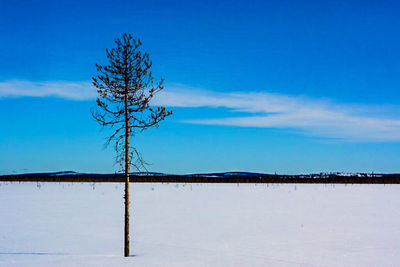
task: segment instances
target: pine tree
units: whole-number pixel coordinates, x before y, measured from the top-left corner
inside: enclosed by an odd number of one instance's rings
[[[96,64],[98,75],[92,78],[93,84],[97,89],[99,96],[96,101],[97,103],[97,109],[91,111],[94,118],[100,125],[110,127],[115,130],[112,135],[108,137],[107,144],[114,143],[117,155],[116,160],[120,165],[125,174],[125,214],[124,253],[125,257],[130,256],[129,213],[129,177],[130,165],[139,170],[143,167],[145,163],[137,149],[132,145],[131,140],[135,135],[152,126],[156,126],[169,115],[172,115],[172,111],[165,110],[165,107],[151,107],[150,102],[154,95],[163,89],[164,78],[155,83],[150,69],[152,65],[149,54],[143,51],[141,41],[135,39],[129,34],[124,33],[122,37],[115,40],[116,47],[106,50],[106,54],[108,62],[106,65],[102,65]]]

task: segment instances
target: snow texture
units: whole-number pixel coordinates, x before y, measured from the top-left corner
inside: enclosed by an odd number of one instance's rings
[[[201,266],[400,266],[400,185],[349,185],[291,184],[132,184],[131,237],[132,257],[123,258],[123,184],[99,184],[43,183],[38,187],[36,183],[0,183],[0,266]]]

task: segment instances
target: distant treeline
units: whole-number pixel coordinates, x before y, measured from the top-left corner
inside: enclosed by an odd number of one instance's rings
[[[361,174],[345,176],[334,174],[289,175],[266,174],[260,175],[224,175],[220,176],[200,175],[151,175],[138,175],[132,174],[130,178],[130,182],[145,183],[298,183],[349,184],[400,184],[400,174],[381,174],[377,175],[369,174]],[[0,176],[0,181],[7,182],[78,182],[101,183],[107,182],[116,183],[120,183],[124,182],[124,176],[121,174],[74,174],[68,175],[42,174],[37,174],[7,175]]]

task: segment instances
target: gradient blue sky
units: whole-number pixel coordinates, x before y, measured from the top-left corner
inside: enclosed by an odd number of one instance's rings
[[[159,128],[147,131],[133,141],[151,165],[148,170],[172,173],[231,171],[248,171],[274,173],[298,173],[339,171],[350,172],[400,172],[400,33],[400,5],[398,1],[95,1],[13,1],[1,0],[0,6],[0,174],[28,172],[71,170],[86,172],[115,172],[119,167],[113,164],[114,150],[102,148],[109,131],[98,126],[90,115],[90,108],[95,106],[95,93],[89,82],[95,71],[94,63],[105,63],[105,49],[112,47],[114,38],[127,31],[142,40],[153,61],[154,76],[166,78],[165,93],[157,98],[155,103],[170,106],[175,115],[162,123]]]

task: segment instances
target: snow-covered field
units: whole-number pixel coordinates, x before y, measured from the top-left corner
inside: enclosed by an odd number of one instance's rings
[[[131,244],[133,257],[123,258],[123,184],[96,184],[94,188],[89,184],[68,184],[42,183],[40,189],[35,183],[11,184],[1,183],[0,188],[0,266],[181,266],[400,266],[400,185],[325,185],[287,184],[283,185],[243,184],[132,184]]]

